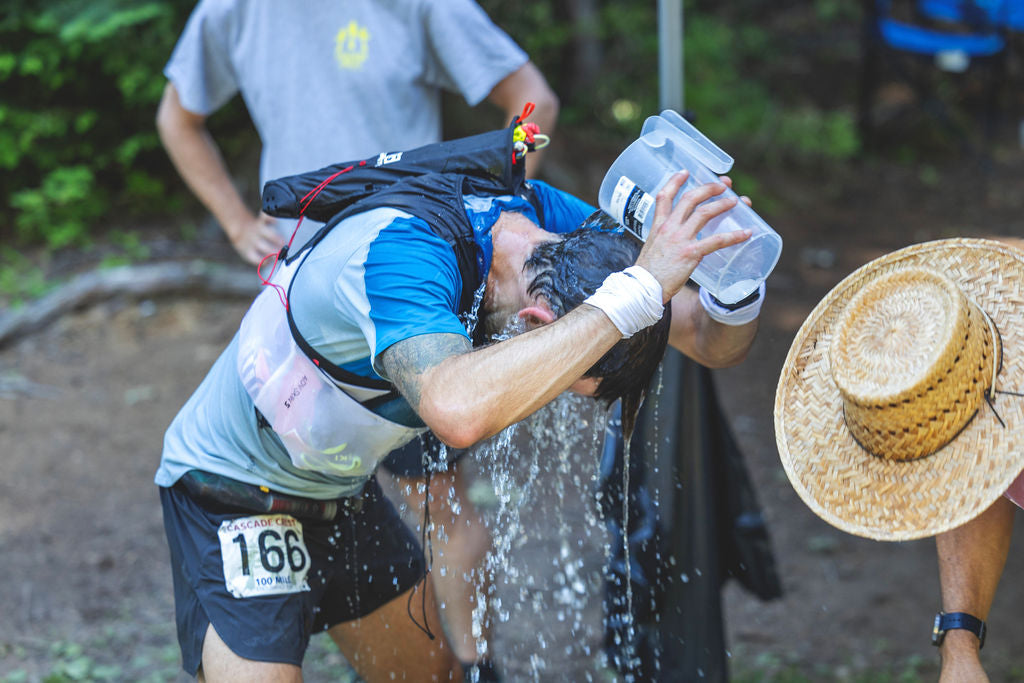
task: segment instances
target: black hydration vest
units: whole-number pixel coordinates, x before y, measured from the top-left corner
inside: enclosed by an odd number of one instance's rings
[[[264,185],[263,210],[269,215],[285,218],[309,217],[326,223],[294,254],[288,254],[286,246],[279,256],[290,262],[312,249],[345,218],[377,208],[391,208],[404,211],[423,220],[453,249],[462,281],[460,301],[456,313],[463,314],[470,311],[475,293],[482,281],[478,250],[463,201],[465,195],[493,196],[516,195],[528,200],[536,211],[542,226],[544,221],[541,203],[525,179],[525,155],[516,157],[513,139],[518,120],[507,128],[459,139],[428,145],[405,152],[383,153],[367,159],[335,164],[319,170],[269,181]],[[288,317],[293,337],[300,348],[322,369],[337,381],[375,388],[390,388],[390,383],[356,376],[339,368],[313,349],[297,330],[289,306]]]

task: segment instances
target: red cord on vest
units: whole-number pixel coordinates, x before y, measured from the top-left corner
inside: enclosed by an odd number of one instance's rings
[[[526,102],[521,114],[514,120],[513,125],[521,128],[525,136],[525,142],[530,145],[533,145],[535,141],[535,136],[540,130],[538,125],[532,122],[526,123],[523,121],[535,111],[535,104],[532,102]],[[517,159],[515,149],[511,156],[511,162],[513,166],[517,164]]]
[[[283,287],[272,282],[271,281],[276,270],[282,252],[286,253],[292,246],[294,239],[303,220],[305,211],[318,195],[336,178],[340,175],[351,170],[354,167],[350,165],[326,178],[308,192],[299,200],[300,210],[297,223],[285,248],[278,252],[266,255],[257,266],[257,274],[260,280],[261,286],[271,286],[276,290],[284,308],[288,310],[287,294]],[[265,262],[271,258],[275,260],[270,274],[265,278],[261,272]],[[360,161],[361,165],[365,163]]]
[[[292,245],[292,243],[304,218],[304,212],[320,193],[336,178],[340,175],[354,169],[351,165],[331,175],[325,179],[300,199],[301,205],[298,220],[288,243],[289,249]]]
[[[286,293],[282,287],[276,284],[271,281],[278,265],[281,252],[276,252],[265,256],[260,262],[257,267],[257,274],[260,280],[261,286],[270,286],[277,290],[278,295],[285,309],[288,310],[288,305]],[[261,271],[265,263],[272,258],[274,259],[273,266],[270,273],[266,278],[262,275]]]

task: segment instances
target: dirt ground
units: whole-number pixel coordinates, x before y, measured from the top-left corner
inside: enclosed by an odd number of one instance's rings
[[[243,300],[166,298],[142,301],[114,300],[76,312],[0,350],[0,681],[116,680],[180,681],[167,554],[153,477],[165,428],[235,329],[247,305]],[[773,199],[765,215],[785,239],[783,258],[771,279],[759,336],[749,359],[739,367],[716,372],[719,390],[742,446],[768,522],[785,590],[785,598],[765,605],[731,584],[724,593],[731,666],[737,680],[935,680],[938,656],[928,642],[931,619],[939,604],[933,543],[883,544],[847,536],[814,517],[790,488],[776,455],[771,413],[776,381],[793,335],[807,313],[832,285],[868,259],[913,242],[957,235],[1024,234],[1024,153],[1009,145],[987,177],[951,164],[924,166],[875,160],[793,177],[760,176],[762,194]],[[504,608],[497,629],[498,655],[511,680],[610,680],[596,661],[600,632],[600,572],[605,540],[587,492],[593,473],[595,436],[585,436],[540,487],[523,479],[499,484],[513,498],[482,496],[495,520],[518,522],[498,582]],[[1024,585],[1014,581],[1024,570],[1024,534],[1020,526],[993,613],[984,658],[994,681],[1024,679],[1024,630],[1013,624],[1024,602]],[[319,640],[313,646],[306,673],[309,680],[331,680],[341,669],[340,658]],[[176,254],[169,229],[147,232],[154,258]],[[231,260],[215,231],[203,230],[213,257]],[[567,449],[566,442],[548,439],[541,449]],[[487,482],[488,467],[479,466],[479,477]],[[568,168],[553,161],[553,175]]]

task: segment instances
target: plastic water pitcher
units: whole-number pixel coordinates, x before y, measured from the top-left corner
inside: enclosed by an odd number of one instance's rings
[[[728,172],[734,160],[675,111],[665,110],[660,115],[648,117],[643,126],[640,137],[627,148],[610,167],[599,189],[599,206],[644,241],[653,221],[655,196],[673,173],[686,169],[691,173],[680,193],[706,183],[718,181],[718,175]],[[704,257],[691,278],[724,303],[735,303],[753,292],[767,277],[778,262],[782,246],[781,237],[747,205],[741,202],[732,209],[708,222],[697,238],[702,238],[718,233],[744,229],[752,230],[752,236],[742,243],[716,251]],[[727,189],[721,197],[736,196],[732,190]]]

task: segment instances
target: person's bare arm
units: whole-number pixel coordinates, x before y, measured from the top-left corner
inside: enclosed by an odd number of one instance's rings
[[[983,620],[987,619],[1007,557],[1016,507],[1006,497],[1000,497],[989,509],[963,526],[936,536],[936,541],[943,612],[966,612]],[[941,647],[942,665],[940,682],[966,682],[989,681],[979,660],[979,641],[971,632],[959,629],[947,631]]]
[[[264,214],[255,214],[247,207],[233,184],[220,151],[205,125],[206,117],[187,110],[181,104],[176,88],[169,82],[166,87],[157,112],[156,124],[161,141],[182,178],[197,197],[219,222],[240,257],[256,265],[265,255],[278,251],[284,242],[274,227],[274,219]]]
[[[433,432],[448,445],[463,449],[528,416],[572,386],[622,335],[603,311],[584,304],[554,322],[485,348],[470,351],[469,341],[457,335],[423,335],[398,342],[385,350],[379,359],[385,373]],[[708,220],[736,205],[734,200],[721,199],[697,206],[723,191],[722,185],[710,184],[685,193],[673,210],[670,202],[685,181],[685,174],[676,174],[658,194],[654,227],[636,262],[660,281],[666,302],[681,288],[704,254],[748,238],[748,231],[720,234],[699,241],[694,238]]]
[[[448,445],[457,448],[466,448],[525,418],[555,398],[587,371],[622,336],[609,319],[597,308],[579,307],[560,320],[490,346],[472,351],[468,340],[458,335],[422,335],[395,344],[382,354],[381,361],[386,374],[433,432]]]
[[[757,319],[743,325],[733,326],[722,324],[709,317],[700,303],[697,290],[684,287],[672,300],[672,315],[669,340],[670,345],[700,364],[710,368],[720,368],[735,365],[744,360],[756,334],[758,323]]]
[[[506,121],[510,121],[522,113],[524,105],[528,102],[533,102],[536,107],[529,120],[538,124],[542,134],[553,135],[560,107],[559,100],[538,68],[532,62],[528,62],[500,81],[487,96],[488,101],[500,108],[505,114]],[[527,177],[535,177],[544,154],[542,149],[528,154]]]

